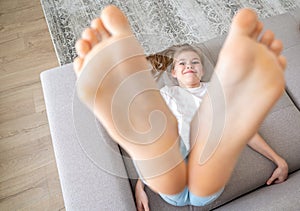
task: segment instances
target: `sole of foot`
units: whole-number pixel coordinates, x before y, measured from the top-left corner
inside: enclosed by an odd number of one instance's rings
[[[90,27],[83,32],[81,39],[78,40],[75,47],[78,55],[74,62],[74,69],[78,77],[77,84],[77,90],[80,100],[89,107],[107,130],[111,137],[125,149],[132,156],[136,158],[143,158],[155,157],[165,153],[168,149],[174,145],[177,139],[177,134],[174,135],[173,128],[177,128],[177,122],[169,110],[161,96],[159,91],[150,71],[151,69],[145,57],[144,52],[141,46],[133,35],[126,17],[119,9],[114,6],[109,6],[104,8],[99,18],[93,20]]]

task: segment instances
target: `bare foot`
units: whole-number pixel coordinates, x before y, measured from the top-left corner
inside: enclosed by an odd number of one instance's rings
[[[211,97],[213,100],[213,110],[219,110],[219,115],[213,114],[214,124],[212,127],[213,132],[219,131],[219,138],[214,138],[214,140],[208,142],[201,155],[201,163],[207,160],[213,153],[220,141],[223,132],[234,134],[240,141],[242,147],[257,130],[259,126],[271,108],[283,93],[285,85],[284,74],[284,70],[286,66],[286,60],[281,54],[283,46],[280,40],[275,39],[273,32],[268,30],[264,32],[259,41],[258,38],[262,31],[263,25],[257,18],[256,14],[252,10],[246,9],[242,9],[233,20],[229,34],[221,50],[215,70],[215,74],[211,83]],[[221,93],[223,97],[217,96],[215,93]],[[206,112],[208,114],[209,107]],[[235,138],[231,140],[237,141]]]
[[[92,20],[91,28],[85,30],[82,35],[82,39],[78,40],[76,44],[76,49],[79,56],[74,62],[74,69],[78,77],[77,84],[77,91],[80,99],[84,103],[92,110],[113,139],[125,149],[133,159],[137,168],[152,189],[156,191],[171,194],[180,192],[186,186],[186,171],[185,164],[179,149],[179,142],[177,128],[177,121],[163,100],[152,76],[142,48],[133,35],[130,29],[129,23],[124,15],[119,9],[114,6],[108,6],[103,10],[99,19]],[[176,186],[172,185],[179,179]]]
[[[239,115],[239,130],[243,133],[251,128],[257,128],[271,108],[283,93],[285,85],[284,74],[284,70],[286,66],[286,60],[281,54],[283,47],[281,41],[275,39],[273,32],[267,30],[262,36],[260,40],[257,39],[262,30],[262,23],[258,21],[256,14],[252,10],[242,9],[234,19],[229,34],[221,51],[215,71],[223,88],[225,95],[226,107],[229,113],[232,112],[235,116]]]
[[[230,138],[234,142],[239,142],[242,148],[246,142],[256,131],[268,112],[282,94],[285,85],[284,78],[284,71],[286,64],[286,60],[281,54],[283,46],[280,40],[275,39],[273,32],[268,30],[262,34],[260,40],[258,40],[263,28],[263,24],[258,20],[256,14],[252,11],[248,9],[243,9],[237,14],[233,20],[229,34],[221,50],[209,90],[211,104],[201,105],[203,112],[195,117],[192,126],[193,135],[192,144],[196,141],[196,137],[201,127],[196,119],[207,114],[205,127],[208,127],[206,136],[208,140],[205,145],[200,147],[202,150],[200,158],[200,164],[204,163],[212,156],[225,133],[234,134],[234,138]],[[225,143],[230,145],[230,140]],[[232,146],[237,146],[233,142]]]
[[[80,98],[95,114],[115,141],[116,141],[127,150],[129,154],[135,158],[144,158],[155,157],[164,153],[172,146],[174,145],[177,139],[177,122],[175,118],[171,113],[162,98],[154,80],[150,73],[150,67],[145,58],[143,50],[140,45],[131,32],[129,24],[125,16],[119,9],[114,6],[108,6],[101,12],[101,17],[92,21],[91,26],[83,32],[82,37],[76,44],[76,49],[79,56],[74,60],[74,69],[78,76],[77,87],[78,94]]]
[[[151,175],[163,175],[147,181],[154,190],[167,194],[174,194],[180,192],[187,185],[186,174],[187,169],[180,154],[176,119],[170,111],[162,98],[150,73],[149,68],[142,49],[140,45],[133,36],[126,18],[120,10],[113,6],[109,6],[102,11],[101,18],[93,20],[91,28],[84,31],[82,38],[76,44],[76,49],[79,56],[74,62],[74,69],[78,76],[77,87],[79,97],[95,114],[112,137],[119,144],[135,159],[143,159],[148,163],[139,165],[141,172],[158,172]],[[237,145],[231,142],[230,134],[234,134],[236,138],[231,141],[239,142],[241,146],[238,151],[245,145],[247,140],[256,132],[259,125],[284,90],[284,84],[283,71],[286,65],[285,58],[281,56],[282,45],[271,32],[266,32],[262,37],[261,41],[256,41],[262,29],[262,24],[258,22],[255,14],[249,10],[242,10],[234,20],[231,30],[223,47],[215,70],[218,83],[221,83],[226,103],[225,115],[226,115],[225,136],[229,141],[224,144],[235,146]],[[205,134],[206,123],[204,119],[200,128]],[[203,116],[207,116],[208,111],[202,108]],[[194,151],[197,155],[198,162],[199,151]],[[155,162],[147,162],[153,158]],[[208,172],[207,177],[213,178]],[[229,169],[228,176],[232,173]],[[225,180],[229,179],[224,175]],[[221,161],[225,157],[221,156]],[[147,164],[149,168],[144,168]]]
[[[280,54],[283,47],[281,41],[275,39],[274,35],[270,30],[263,33],[260,40],[257,39],[261,33],[263,27],[262,23],[258,21],[256,14],[252,11],[248,9],[243,9],[237,14],[233,20],[230,31],[221,50],[208,93],[212,102],[211,104],[207,95],[203,101],[200,108],[191,125],[191,139],[195,144],[189,158],[189,187],[190,191],[199,196],[207,196],[216,192],[225,186],[231,175],[239,155],[249,140],[257,131],[261,123],[269,111],[282,94],[285,86],[284,75],[284,70],[286,66],[286,59]]]

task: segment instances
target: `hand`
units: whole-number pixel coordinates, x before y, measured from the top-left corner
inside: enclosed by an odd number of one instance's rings
[[[149,211],[148,198],[148,197],[145,191],[144,192],[144,188],[140,181],[139,181],[136,186],[135,190],[135,194],[137,210],[140,211]]]
[[[278,164],[277,168],[274,171],[271,177],[268,179],[267,184],[267,185],[271,185],[273,183],[278,184],[283,182],[287,179],[288,175],[288,165],[285,160],[282,159]]]

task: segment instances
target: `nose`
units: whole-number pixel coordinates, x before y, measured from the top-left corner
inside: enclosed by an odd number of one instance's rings
[[[191,69],[192,67],[191,63],[187,63],[186,66],[187,69]]]

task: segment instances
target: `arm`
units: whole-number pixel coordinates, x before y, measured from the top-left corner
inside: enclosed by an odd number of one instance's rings
[[[271,177],[268,179],[267,184],[268,185],[272,184],[273,182],[277,184],[282,182],[286,180],[288,175],[288,165],[285,160],[276,153],[264,140],[257,132],[248,143],[249,146],[253,149],[269,159],[274,162],[277,166],[277,167],[274,171]]]
[[[142,210],[149,211],[148,200],[148,198],[145,191],[144,190],[144,186],[143,182],[139,179],[136,184],[135,190],[135,194],[137,210],[140,211],[144,211]]]

